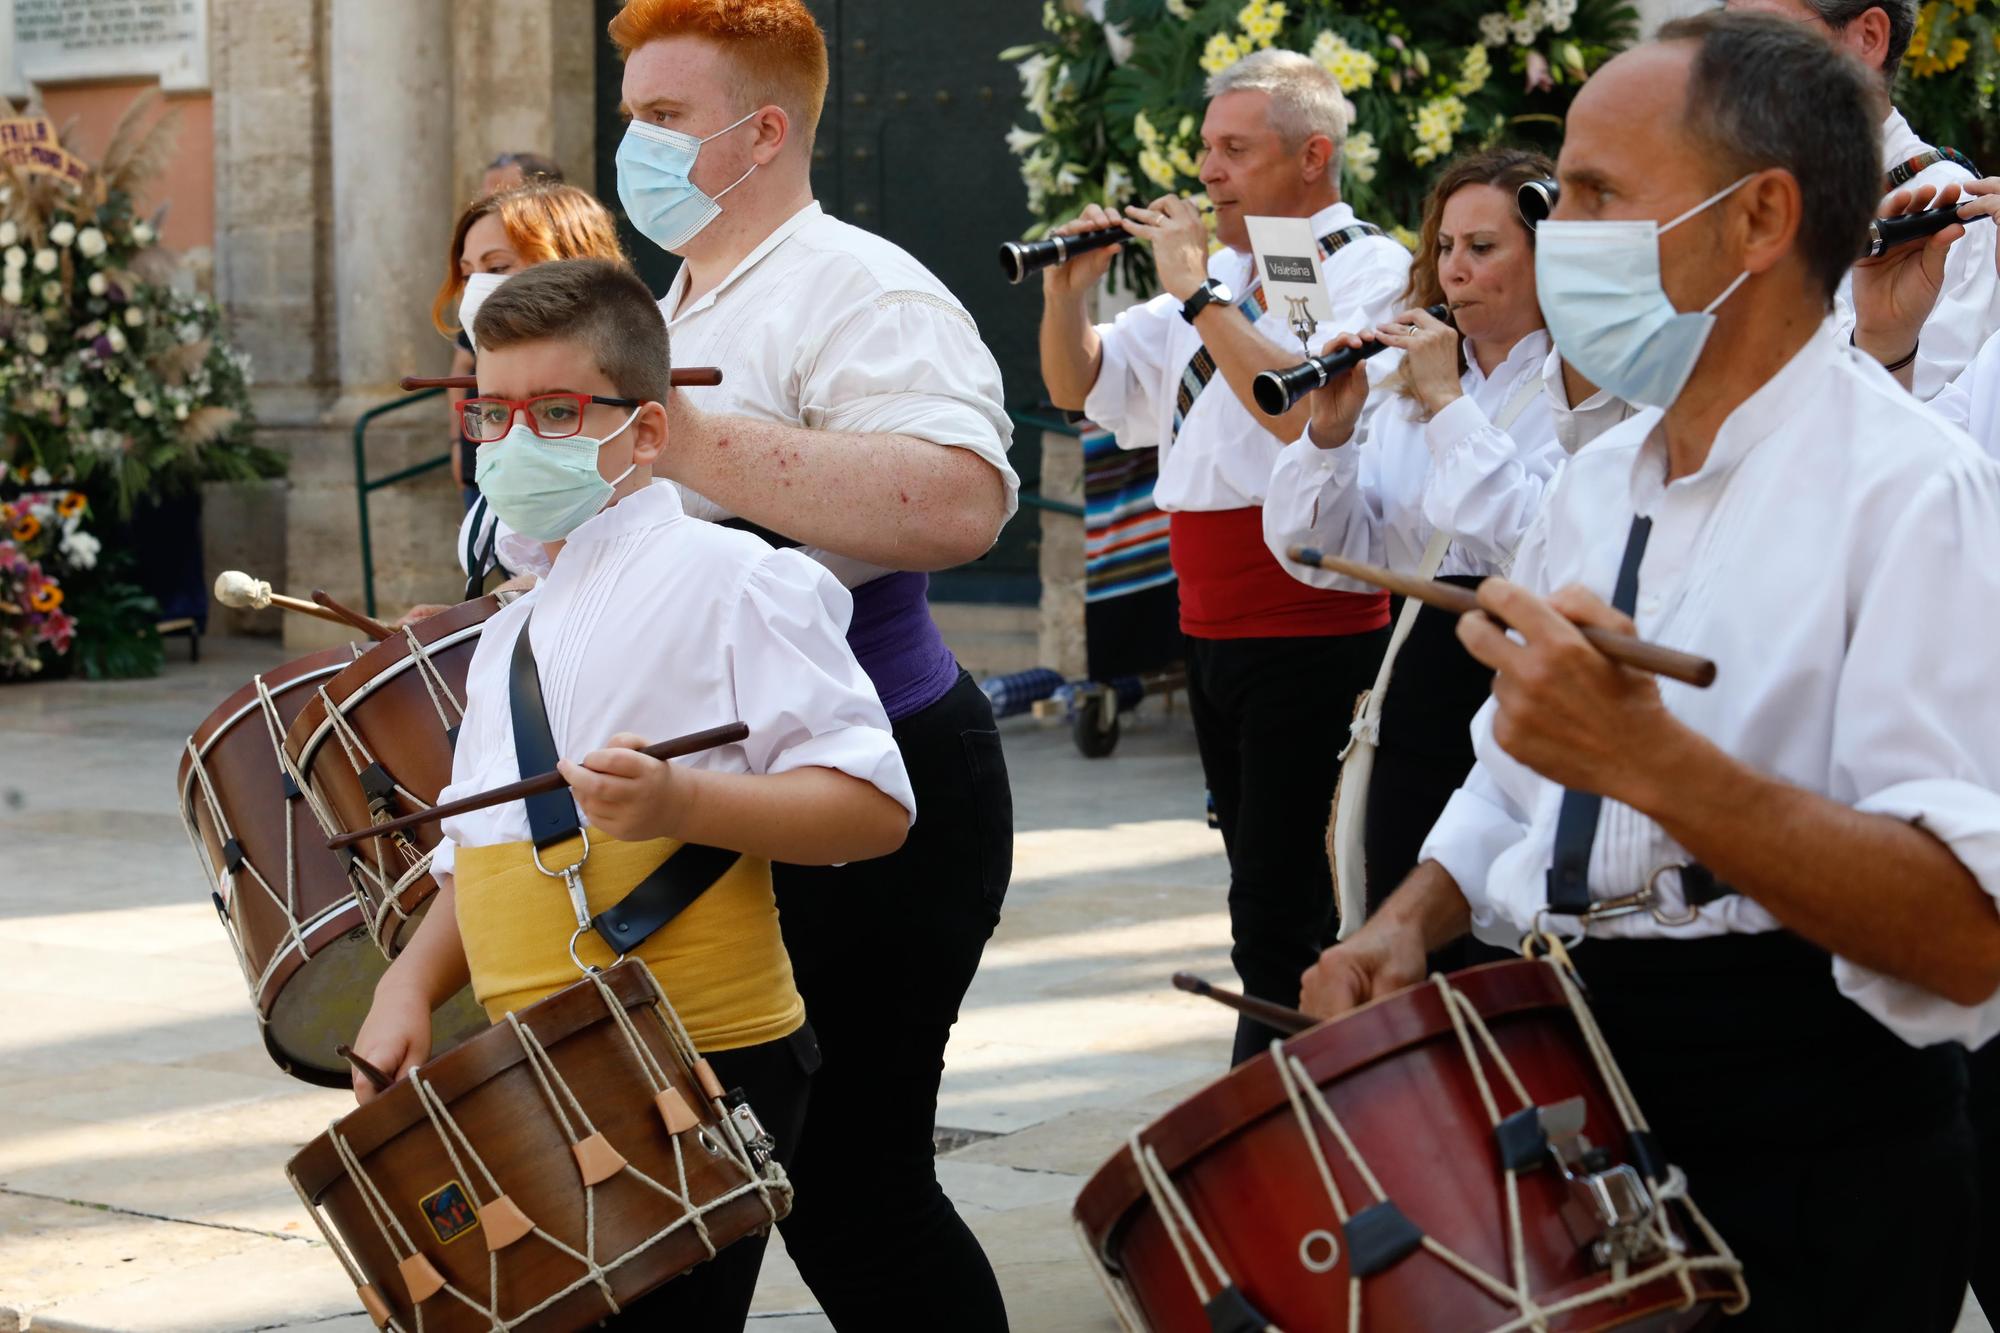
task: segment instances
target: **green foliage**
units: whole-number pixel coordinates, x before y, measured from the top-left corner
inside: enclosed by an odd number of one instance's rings
[[[76,608],[73,650],[75,665],[88,680],[143,678],[157,675],[164,664],[164,646],[156,629],[161,610],[155,600],[135,585],[113,577],[77,580],[72,603]]]
[[[1343,160],[1343,193],[1361,217],[1412,236],[1433,166],[1456,152],[1503,140],[1555,147],[1564,114],[1580,82],[1636,35],[1637,13],[1625,0],[1434,0],[1404,6],[1381,0],[1109,0],[1103,25],[1056,2],[1044,6],[1045,40],[1000,54],[1017,65],[1032,123],[1010,132],[1009,145],[1021,159],[1037,236],[1076,216],[1086,204],[1121,205],[1172,192],[1198,195],[1199,132],[1206,77],[1251,50],[1274,46],[1308,53],[1334,74],[1354,109]],[[1145,291],[1151,277],[1143,246],[1126,250],[1126,278]],[[1115,60],[1113,45],[1128,40],[1130,50]]]
[[[2000,109],[1996,109],[1996,85],[2000,85],[2000,0],[1929,0],[1920,7],[1917,29],[1898,75],[1896,102],[1918,134],[1931,143],[1959,148],[1984,170],[2000,169]]]

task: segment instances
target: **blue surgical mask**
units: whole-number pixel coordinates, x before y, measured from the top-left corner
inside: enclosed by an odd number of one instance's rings
[[[566,539],[572,531],[604,509],[616,488],[637,466],[628,467],[615,481],[606,481],[597,471],[597,451],[630,426],[641,409],[635,409],[623,425],[602,440],[583,435],[552,441],[536,436],[526,423],[518,420],[501,440],[478,447],[475,475],[477,486],[501,521],[515,531],[536,541],[551,542]]]
[[[1715,323],[1714,312],[1750,276],[1746,270],[1699,312],[1679,312],[1661,286],[1658,237],[1729,196],[1751,177],[1747,175],[1663,225],[1653,221],[1543,221],[1535,232],[1537,291],[1544,319],[1560,355],[1590,382],[1629,402],[1663,408],[1671,406],[1689,379]]]
[[[637,120],[631,121],[616,154],[619,199],[634,227],[663,249],[677,253],[721,212],[719,199],[747,179],[757,164],[713,198],[692,184],[691,176],[701,145],[746,123],[758,113],[754,111],[714,134],[701,138]]]

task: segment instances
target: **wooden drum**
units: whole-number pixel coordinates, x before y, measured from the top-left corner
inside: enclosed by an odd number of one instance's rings
[[[745,1236],[765,1231],[789,1212],[792,1190],[749,1106],[727,1104],[716,1075],[695,1051],[653,976],[641,962],[629,961],[575,983],[420,1067],[305,1146],[287,1170],[347,1270],[376,1325],[403,1333],[568,1333],[585,1329]]]
[[[459,604],[379,642],[339,674],[319,684],[285,735],[284,747],[303,780],[326,835],[352,832],[431,806],[451,779],[456,731],[463,718],[465,679],[485,621],[500,608],[491,595]],[[367,927],[383,954],[393,957],[408,941],[437,887],[429,872],[430,855],[442,837],[437,823],[425,823],[398,834],[366,840],[341,851],[355,893],[364,905]]]
[[[1085,1185],[1074,1208],[1080,1236],[1126,1328],[1171,1333],[1258,1330],[1412,1333],[1416,1330],[1688,1330],[1747,1300],[1739,1264],[1687,1196],[1684,1177],[1661,1157],[1572,980],[1550,962],[1504,962],[1436,978],[1297,1035],[1231,1072],[1139,1132]]]

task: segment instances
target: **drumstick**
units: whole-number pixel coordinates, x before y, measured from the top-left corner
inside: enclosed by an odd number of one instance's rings
[[[385,1090],[395,1081],[369,1062],[356,1054],[348,1045],[336,1045],[335,1053],[346,1060],[364,1075],[378,1092]]]
[[[274,593],[266,581],[255,579],[243,571],[229,570],[218,575],[213,591],[216,600],[225,606],[238,609],[266,609],[272,607],[308,615],[334,623],[348,623],[334,613],[309,601]]]
[[[332,614],[336,618],[369,635],[378,641],[391,637],[394,631],[380,622],[352,610],[335,601],[323,589],[314,589],[311,594],[312,601]]]
[[[707,366],[678,367],[670,370],[670,384],[674,387],[713,387],[723,383],[723,373],[719,367]],[[401,389],[408,391],[435,388],[477,389],[476,376],[444,376],[440,377],[406,376],[399,381]]]
[[[1481,609],[1474,591],[1448,583],[1404,575],[1379,566],[1329,555],[1313,547],[1292,544],[1286,553],[1293,561],[1348,576],[1457,615]],[[1622,633],[1593,626],[1577,626],[1583,637],[1604,655],[1623,664],[1701,688],[1708,688],[1716,679],[1717,667],[1711,660],[1666,647]]]
[[[1289,1035],[1305,1030],[1320,1021],[1299,1011],[1217,987],[1190,973],[1176,971],[1171,982],[1178,989],[1212,999]]]
[[[560,789],[569,785],[558,771],[552,771],[377,824],[333,836],[326,845],[336,851],[366,838],[388,835],[417,825]],[[750,733],[741,721],[655,743],[639,752],[662,761],[741,741]]]

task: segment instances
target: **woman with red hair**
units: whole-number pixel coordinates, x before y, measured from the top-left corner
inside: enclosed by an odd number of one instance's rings
[[[609,26],[625,62],[622,95],[631,123],[617,153],[619,197],[638,232],[685,260],[663,303],[677,362],[724,365],[728,378],[693,407],[678,393],[661,470],[683,486],[690,514],[751,529],[824,562],[854,593],[849,641],[881,697],[917,794],[918,818],[902,851],[871,862],[831,868],[774,868],[785,943],[823,1054],[799,1144],[785,1145],[798,1199],[783,1229],[788,1251],[829,1317],[843,1330],[946,1324],[969,1333],[1007,1326],[991,1265],[935,1180],[933,1133],[945,1043],[999,913],[1011,869],[1013,804],[989,702],[946,647],[927,607],[928,573],[980,557],[1014,509],[1017,479],[1006,458],[1011,436],[998,368],[960,301],[907,252],[823,213],[811,192],[812,140],[828,84],[826,39],[801,0],[630,0]]]

